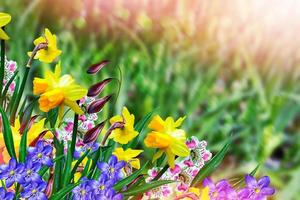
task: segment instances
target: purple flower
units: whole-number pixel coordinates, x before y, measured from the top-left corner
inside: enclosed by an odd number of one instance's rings
[[[44,194],[44,190],[45,190],[47,185],[46,183],[42,181],[43,182],[34,182],[29,184],[25,187],[21,193],[21,197],[30,200],[47,200],[47,196]]]
[[[35,147],[29,147],[28,150],[28,157],[34,162],[41,163],[39,164],[45,165],[49,167],[53,166],[53,162],[51,158],[50,158],[53,149],[51,145],[44,145],[44,142],[40,140],[41,141],[38,141]]]
[[[93,181],[90,182],[90,184],[93,189],[93,193],[96,195],[104,195],[107,191],[112,190],[113,190],[112,185],[113,187],[114,182],[113,180],[109,180],[109,179],[108,175],[104,174],[101,174],[101,175],[98,181],[93,180]]]
[[[97,165],[99,169],[100,169],[102,173],[107,174],[109,178],[114,180],[115,182],[119,180],[123,177],[123,174],[121,170],[125,165],[125,162],[123,161],[118,162],[117,157],[113,155],[112,155],[109,160],[108,163],[102,162],[98,163]]]
[[[85,181],[78,186],[76,187],[72,190],[73,194],[73,200],[90,200],[94,199],[92,197],[92,187],[90,185],[90,181],[88,180],[86,181]]]
[[[14,198],[14,193],[10,192],[6,192],[4,188],[0,187],[0,199],[3,200],[13,200]]]
[[[211,199],[212,200],[225,200],[223,199],[230,200],[236,200],[237,198],[237,194],[235,190],[231,187],[227,180],[223,179],[224,180],[221,180],[215,184],[213,183],[211,179],[207,178],[205,180],[204,178],[203,185],[205,187],[209,187],[209,195]]]
[[[274,188],[270,187],[269,186],[270,182],[270,178],[267,176],[265,176],[261,178],[257,181],[254,177],[250,175],[246,175],[245,178],[246,183],[246,187],[240,190],[238,196],[239,194],[239,198],[243,200],[249,199],[254,200],[262,200],[269,196],[273,195],[275,192]]]
[[[16,182],[20,183],[24,181],[23,177],[22,176],[23,167],[22,165],[17,163],[16,159],[12,158],[11,159],[8,165],[1,165],[0,168],[0,179],[4,179],[6,184],[6,187],[10,187]]]
[[[25,185],[29,183],[36,182],[41,182],[42,180],[41,176],[38,173],[41,167],[41,164],[36,162],[35,164],[32,160],[27,160],[27,162],[25,163],[22,175],[24,178],[24,182],[21,184]]]

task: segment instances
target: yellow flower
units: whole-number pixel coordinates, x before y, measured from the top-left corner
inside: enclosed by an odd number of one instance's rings
[[[134,122],[135,118],[133,114],[130,114],[127,108],[123,106],[122,115],[118,115],[111,118],[110,121],[111,124],[118,123],[116,122],[124,123],[124,127],[115,129],[112,132],[110,136],[111,139],[112,137],[114,141],[117,142],[121,144],[126,144],[138,135],[138,132],[134,130]]]
[[[175,155],[185,157],[189,155],[189,150],[185,143],[186,139],[186,134],[184,130],[177,128],[181,125],[185,118],[180,118],[175,122],[173,118],[169,117],[164,121],[160,116],[156,115],[149,124],[148,127],[153,130],[147,136],[144,141],[145,145],[150,148],[159,148],[158,152],[154,155],[153,160],[154,161],[162,156],[163,153],[166,153],[169,165],[172,169],[174,167]]]
[[[38,50],[35,56],[34,55],[34,59],[38,59],[42,62],[49,63],[53,62],[61,53],[62,51],[57,48],[57,40],[56,35],[52,34],[46,27],[44,35],[34,40],[34,45],[36,46],[42,43],[46,43],[48,47]],[[29,57],[33,56],[32,55],[32,52],[28,52]]]
[[[133,168],[138,169],[140,169],[140,162],[138,158],[134,158],[137,157],[141,152],[142,154],[143,150],[134,150],[130,148],[124,151],[123,148],[116,148],[114,152],[113,153],[118,159],[120,161],[122,160],[130,164]]]
[[[11,16],[8,14],[0,12],[0,39],[7,40],[9,39],[9,36],[4,32],[5,31],[1,28],[8,24],[11,20]]]
[[[181,194],[174,199],[177,200],[210,200],[209,193],[209,188],[207,187],[201,190],[201,189],[193,187],[190,187],[188,191],[182,194]]]
[[[74,79],[69,75],[65,75],[61,76],[61,68],[60,63],[55,66],[55,72],[47,71],[45,74],[45,78],[34,78],[33,85],[33,93],[36,95],[40,95],[39,103],[39,107],[43,112],[47,112],[52,109],[59,106],[59,116],[62,117],[63,115],[65,105],[69,106],[72,110],[78,114],[83,114],[83,112],[76,102],[76,101],[87,95],[87,90],[81,86],[76,84]]]
[[[33,124],[30,128],[27,133],[27,144],[29,144],[35,140],[39,135],[41,133],[46,130],[44,127],[45,121],[45,117],[38,122],[34,123]],[[21,126],[19,118],[17,118],[13,126],[11,126],[11,129],[13,134],[15,150],[18,157],[19,152],[20,144],[20,143],[22,135],[20,134],[20,130]],[[0,144],[1,156],[3,162],[8,162],[10,158],[5,146],[3,135],[4,134],[0,133]]]

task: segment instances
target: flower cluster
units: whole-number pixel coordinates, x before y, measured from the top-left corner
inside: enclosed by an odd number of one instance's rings
[[[120,200],[123,198],[121,193],[117,194],[113,188],[113,187],[120,179],[124,177],[122,170],[125,166],[125,162],[123,161],[118,161],[116,157],[112,155],[109,160],[108,163],[104,162],[99,162],[97,165],[101,173],[100,177],[97,180],[83,179],[82,183],[78,186],[73,189],[74,200],[89,200],[98,199],[109,200],[111,199],[116,200]]]
[[[270,182],[270,181],[269,177],[265,176],[261,178],[257,181],[254,177],[250,175],[246,175],[245,178],[246,185],[243,189],[236,190],[232,187],[226,179],[221,180],[217,183],[213,183],[211,179],[207,178],[205,179],[203,183],[204,187],[208,187],[209,189],[209,195],[211,200],[220,200],[224,199],[233,200],[260,200],[265,199],[269,196],[273,195],[276,191],[271,187],[269,186]]]
[[[35,147],[28,148],[28,154],[27,159],[25,163],[18,163],[15,158],[11,158],[8,164],[0,165],[0,178],[5,184],[5,188],[11,188],[15,183],[20,184],[21,188],[20,196],[29,200],[47,199],[47,196],[44,194],[47,184],[42,178],[39,174],[39,170],[40,170],[42,166],[46,166],[50,167],[54,165],[51,157],[53,148],[49,145],[45,145],[43,141],[38,141]],[[14,197],[14,194],[11,192],[6,193],[1,187],[0,191],[0,195],[4,196],[3,200],[4,199],[11,199],[11,196]]]
[[[209,161],[211,157],[210,151],[206,149],[207,143],[204,141],[200,141],[194,136],[186,141],[186,143],[190,151],[190,155],[176,162],[174,167],[167,170],[159,180],[173,180],[178,182],[174,184],[165,185],[152,191],[150,191],[145,194],[145,198],[150,198],[148,199],[163,197],[167,197],[173,194],[181,193],[183,192],[187,192],[192,181],[207,161]],[[153,168],[148,171],[149,178],[147,180],[149,182],[157,176],[161,168]]]
[[[198,177],[202,172],[203,167],[210,167],[212,154],[207,149],[207,143],[193,136],[188,139],[185,131],[181,127],[186,117],[179,117],[176,121],[173,117],[162,118],[158,115],[154,116],[150,113],[137,123],[134,115],[124,106],[120,114],[112,117],[108,120],[100,120],[98,114],[111,99],[112,94],[100,98],[101,93],[106,85],[117,78],[107,78],[93,85],[87,89],[76,83],[75,79],[69,74],[62,75],[61,61],[56,62],[54,70],[46,70],[43,77],[33,79],[33,89],[32,94],[36,96],[30,101],[22,96],[26,85],[29,72],[35,59],[48,64],[54,63],[62,52],[58,47],[56,35],[46,28],[43,35],[34,40],[34,49],[28,53],[29,58],[25,70],[17,70],[17,64],[13,61],[5,61],[6,42],[9,38],[3,29],[11,20],[10,14],[0,13],[0,36],[1,44],[0,80],[1,84],[0,108],[0,199],[7,200],[17,199],[36,200],[58,199],[91,200],[97,199],[108,200],[120,200],[125,198],[141,199],[166,198],[181,199],[222,200],[228,199],[241,200],[251,199],[256,200],[262,200],[274,194],[274,189],[269,186],[270,181],[268,177],[263,177],[257,181],[250,175],[245,176],[246,186],[239,190],[234,189],[226,180],[222,180],[215,184],[208,178],[203,181],[204,189],[189,186],[202,184]],[[97,73],[110,62],[105,60],[95,64],[87,69],[87,74],[92,75]],[[25,71],[24,75],[20,77],[19,71]],[[144,162],[148,159],[152,159],[152,163]],[[142,133],[148,127],[148,132]]]

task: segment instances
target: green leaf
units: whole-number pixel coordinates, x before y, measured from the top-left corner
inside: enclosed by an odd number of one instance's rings
[[[90,150],[87,151],[78,159],[73,168],[71,172],[70,177],[68,177],[69,181],[68,179],[69,182],[72,178],[73,179],[75,172],[76,174],[77,169],[81,162],[85,159],[88,154],[89,154]]]
[[[227,141],[227,142],[221,150],[221,151],[216,154],[204,167],[200,170],[193,180],[191,184],[191,186],[195,186],[199,184],[203,179],[211,174],[220,164],[224,158],[229,149],[231,143],[231,139]]]
[[[9,88],[9,87],[14,80],[17,75],[19,71],[17,70],[16,70],[13,75],[9,80],[5,86],[5,87],[2,94],[2,98],[4,98],[6,95]]]
[[[20,162],[24,163],[26,158],[27,150],[27,139],[28,127],[26,127],[22,135],[20,143],[19,154],[19,162]]]
[[[3,135],[5,144],[8,152],[11,157],[17,159],[14,146],[14,141],[12,132],[9,121],[2,107],[0,107],[1,117],[2,115],[3,127]]]
[[[127,185],[136,179],[145,169],[148,164],[148,160],[140,169],[134,172],[134,173],[118,182],[118,183],[114,185],[114,189],[117,191],[118,191],[123,188],[123,187]]]
[[[70,185],[67,186],[62,189],[61,190],[50,197],[49,200],[60,200],[64,198],[67,194],[71,192],[74,188],[80,184],[80,182],[78,182],[78,183]]]
[[[142,194],[154,188],[158,187],[162,185],[173,183],[175,181],[169,180],[162,180],[158,181],[155,181],[147,183],[132,189],[127,190],[127,191],[121,193],[125,196],[133,196],[137,195]]]

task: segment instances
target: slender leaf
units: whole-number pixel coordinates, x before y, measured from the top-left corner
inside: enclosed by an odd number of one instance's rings
[[[69,193],[77,186],[81,183],[79,182],[71,185],[69,185],[65,187],[61,190],[53,195],[53,196],[48,199],[51,200],[60,200],[62,199]]]
[[[125,196],[133,196],[137,195],[142,194],[152,189],[160,186],[163,185],[169,184],[175,182],[171,180],[158,180],[160,181],[155,181],[144,184],[140,186],[136,187],[132,189],[127,190],[127,191],[121,193]]]
[[[118,191],[123,188],[123,187],[127,185],[136,179],[145,169],[148,164],[148,162],[146,162],[140,169],[134,172],[134,173],[118,182],[115,186],[114,184],[114,188],[117,192]]]
[[[224,158],[229,149],[231,142],[231,138],[218,153],[202,168],[198,173],[193,180],[191,184],[191,186],[195,186],[199,184],[203,179],[211,174],[220,164]]]
[[[14,141],[12,132],[9,121],[2,107],[0,107],[1,117],[2,115],[3,129],[3,135],[5,144],[8,152],[11,157],[17,159],[16,156],[14,145]]]

